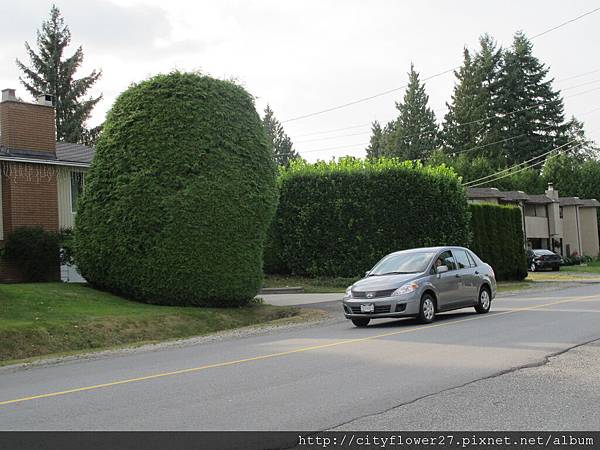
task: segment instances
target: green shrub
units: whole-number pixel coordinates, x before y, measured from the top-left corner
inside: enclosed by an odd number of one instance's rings
[[[119,96],[108,115],[96,148],[96,155],[86,178],[86,186],[78,208],[75,238],[75,258],[82,275],[93,285],[145,302],[175,305],[203,305],[226,306],[246,304],[261,288],[263,246],[276,204],[275,169],[266,136],[252,98],[243,88],[233,83],[191,73],[172,73],[157,76],[132,86]]]
[[[57,278],[59,261],[59,253],[58,238],[56,234],[47,231],[38,225],[37,227],[19,227],[12,231],[6,238],[3,253],[3,257],[6,261],[15,265],[25,280],[26,281],[52,281]]]
[[[339,162],[319,162],[313,165],[302,161],[293,162],[288,169],[283,170],[279,178],[280,200],[273,227],[272,241],[267,249],[278,253],[265,258],[276,263],[276,267],[268,267],[272,273],[288,273],[305,276],[353,277],[363,274],[387,253],[408,248],[441,245],[466,245],[469,241],[469,212],[464,190],[453,171],[443,166],[425,167],[418,163],[384,159],[372,162],[343,157]]]
[[[471,228],[473,232],[473,240],[470,248],[482,259],[492,266],[498,280],[521,280],[527,277],[527,261],[522,228],[522,218],[521,211],[518,207],[483,203],[483,204],[470,204],[471,218]]]

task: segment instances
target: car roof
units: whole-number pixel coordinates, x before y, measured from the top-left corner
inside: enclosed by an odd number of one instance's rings
[[[406,253],[429,252],[435,253],[446,250],[457,249],[466,249],[465,247],[455,246],[439,246],[435,247],[428,247],[408,249],[394,252],[391,254]]]

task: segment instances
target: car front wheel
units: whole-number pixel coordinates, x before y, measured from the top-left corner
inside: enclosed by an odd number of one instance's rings
[[[370,320],[369,318],[352,318],[351,320],[353,324],[357,327],[365,327],[369,324]]]
[[[477,305],[475,307],[476,312],[482,314],[488,313],[490,309],[491,305],[491,297],[489,289],[486,287],[482,287],[480,291]]]
[[[431,294],[424,294],[421,300],[420,306],[420,310],[418,318],[421,323],[430,323],[434,321],[435,315],[435,301]]]

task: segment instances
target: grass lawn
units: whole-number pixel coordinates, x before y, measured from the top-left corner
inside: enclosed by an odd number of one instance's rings
[[[307,314],[315,314],[292,307],[280,307],[257,304],[241,308],[211,308],[159,306],[134,302],[81,285],[58,283],[0,284],[0,364],[15,360],[50,354],[103,348],[193,336],[281,319],[290,321],[303,320]]]
[[[571,272],[589,273],[596,274],[600,274],[600,261],[594,261],[585,265],[561,266],[560,271]]]
[[[354,283],[359,278],[328,278],[324,277],[318,278],[309,278],[290,276],[281,276],[267,275],[265,278],[265,287],[296,287],[303,286],[306,293],[343,293],[347,287]],[[527,289],[533,286],[533,283],[525,281],[520,282],[498,282],[498,291],[503,292]]]

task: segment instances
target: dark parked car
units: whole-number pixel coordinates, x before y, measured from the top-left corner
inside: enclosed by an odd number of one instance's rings
[[[361,279],[347,289],[343,302],[345,317],[351,320],[358,327],[367,326],[371,319],[409,317],[418,317],[422,323],[431,323],[437,313],[467,307],[474,307],[477,312],[483,314],[488,312],[496,292],[496,281],[493,269],[470,250],[462,247],[436,247],[415,249],[396,252],[386,256],[380,261]]]
[[[527,254],[528,258],[528,266],[530,271],[534,272],[543,269],[551,269],[554,271],[558,271],[562,262],[562,258],[558,255],[550,250],[542,249],[535,249],[531,250],[528,250]]]

